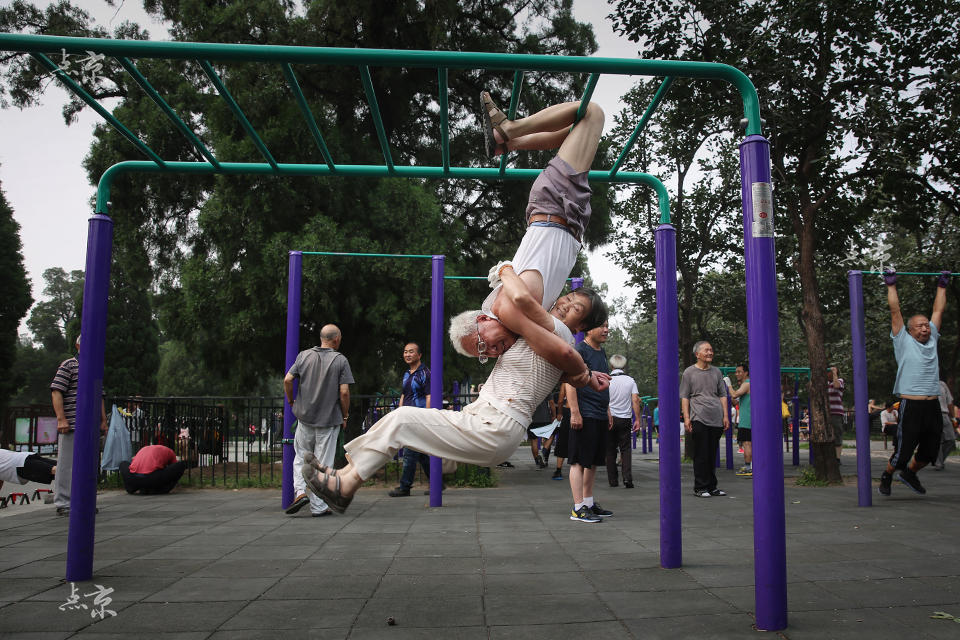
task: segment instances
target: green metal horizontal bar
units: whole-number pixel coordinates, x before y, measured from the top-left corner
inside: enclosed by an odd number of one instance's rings
[[[387,139],[371,77],[369,67],[361,65],[360,69],[362,85],[365,91],[373,120],[377,136],[385,161],[386,165],[391,172],[394,168],[394,164]]]
[[[592,57],[441,51],[335,48],[264,45],[144,41],[83,38],[18,34],[0,34],[0,50],[29,52],[56,53],[64,50],[69,53],[97,52],[112,56],[164,58],[307,63],[435,68],[439,67],[514,71],[520,69],[530,71],[575,72],[652,76],[665,76],[723,80],[735,86],[741,95],[747,120],[746,135],[761,135],[759,104],[755,87],[746,75],[732,66],[715,63],[667,60],[629,59]]]
[[[218,92],[227,104],[251,139],[251,140],[273,169],[277,170],[277,163],[268,149],[246,117],[243,112],[226,87],[208,60],[199,60],[198,62]]]
[[[219,167],[212,167],[209,163],[193,162],[167,162],[161,170],[153,163],[141,161],[127,161],[115,164],[105,171],[99,182],[97,196],[97,212],[107,214],[106,204],[109,200],[110,186],[115,177],[124,173],[176,173],[198,175],[261,175],[265,174],[306,177],[313,176],[431,178],[441,179],[520,180],[533,181],[541,173],[541,169],[509,169],[501,175],[498,168],[466,167],[453,167],[445,171],[442,167],[420,166],[395,166],[392,172],[382,165],[338,165],[334,173],[326,164],[294,164],[278,163],[277,168],[261,163],[235,163],[221,162]],[[587,178],[591,181],[609,183],[640,183],[654,188],[658,194],[661,210],[669,213],[669,198],[664,185],[658,178],[649,174],[634,172],[621,172],[612,178],[607,171],[590,171]]]
[[[581,102],[575,118],[575,123],[580,121],[584,116],[598,82],[600,74],[594,73],[589,76],[586,88],[581,98]]]
[[[939,272],[899,272],[895,272],[897,276],[938,276],[943,275]],[[870,275],[883,275],[884,272],[880,271],[862,271],[859,273]],[[960,273],[952,272],[950,276],[960,276]]]
[[[662,82],[652,99],[640,121],[639,121],[611,170],[611,175],[615,175],[633,147],[640,134],[646,125],[653,113],[668,91],[673,81],[673,77],[667,77]]]
[[[432,259],[434,255],[408,254],[389,254],[367,253],[337,252],[311,251],[301,251],[302,255],[344,256],[353,257],[365,257],[388,258],[407,258]]]
[[[215,166],[219,165],[217,160],[193,131],[174,111],[129,59],[125,57],[120,57],[116,59],[143,90],[158,106],[171,121],[191,143],[199,153]]]
[[[281,66],[285,76],[303,115],[309,129],[324,159],[327,163],[331,171],[335,171],[336,167],[317,125],[314,117],[292,69],[289,64],[283,63]]]
[[[439,94],[441,137],[441,151],[442,165],[445,172],[449,171],[450,165],[449,132],[449,106],[448,71],[445,67],[438,69],[438,80]]]
[[[516,115],[519,102],[519,98],[521,93],[524,74],[522,70],[516,70],[514,74],[513,84],[511,94],[511,98],[507,116],[511,120],[516,119]],[[509,151],[505,151],[500,157],[499,172],[501,176],[505,174],[509,155]]]
[[[133,144],[142,152],[153,160],[154,166],[165,167],[165,161],[121,123],[94,98],[54,62],[46,56],[40,53],[32,53],[33,57],[56,76],[58,80],[62,83],[102,117],[121,135]]]
[[[810,368],[806,367],[780,367],[780,374],[803,374],[810,375]],[[721,366],[717,367],[723,374],[727,374],[735,372],[737,366]]]

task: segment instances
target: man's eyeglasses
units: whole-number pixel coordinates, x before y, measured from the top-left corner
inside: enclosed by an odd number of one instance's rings
[[[485,364],[488,362],[489,358],[485,353],[487,346],[483,340],[480,336],[478,331],[477,342],[478,359],[480,364]]]

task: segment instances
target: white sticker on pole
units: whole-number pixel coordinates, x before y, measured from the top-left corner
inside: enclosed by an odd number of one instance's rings
[[[772,184],[765,182],[754,182],[752,185],[752,204],[753,208],[752,235],[755,238],[763,237],[774,238],[774,232],[772,190]]]

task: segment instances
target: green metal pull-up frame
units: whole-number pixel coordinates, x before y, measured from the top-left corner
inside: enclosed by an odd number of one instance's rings
[[[602,74],[661,77],[661,85],[612,167],[588,172],[589,181],[644,184],[656,191],[661,218],[656,234],[657,258],[658,393],[663,423],[679,423],[676,269],[676,231],[670,223],[669,200],[665,187],[654,175],[620,170],[647,123],[677,78],[721,80],[734,85],[742,99],[747,133],[740,150],[745,242],[749,343],[755,374],[752,392],[757,422],[779,422],[779,361],[769,144],[762,136],[757,90],[744,73],[727,65],[697,62],[436,51],[410,51],[96,39],[0,33],[0,51],[27,53],[102,117],[148,159],[113,164],[99,179],[95,214],[90,218],[83,313],[84,357],[80,363],[71,507],[66,576],[71,582],[91,579],[93,565],[98,413],[103,374],[107,299],[112,243],[112,221],[107,214],[112,180],[123,173],[160,173],[241,175],[398,177],[438,179],[534,180],[540,170],[510,168],[505,154],[497,168],[450,165],[448,77],[449,70],[477,69],[514,74],[508,116],[515,117],[525,72],[589,73],[581,103],[582,114]],[[191,163],[162,157],[93,98],[87,90],[49,57],[55,54],[104,56],[117,61],[190,143],[200,160]],[[311,64],[355,67],[364,91],[384,161],[382,165],[340,165],[330,152],[296,76],[311,72]],[[381,118],[373,78],[377,67],[429,68],[437,71],[435,94],[440,120],[441,166],[398,165]],[[786,627],[786,567],[782,467],[778,441],[759,430],[754,442],[757,459],[769,460],[754,477],[755,500],[756,628],[768,631]],[[192,126],[175,112],[134,63],[144,59],[189,61],[199,66],[261,156],[263,161],[226,161],[204,145]],[[318,163],[287,163],[262,139],[214,65],[228,62],[274,64],[283,75],[317,147]],[[668,569],[680,566],[681,552],[679,443],[667,437],[661,447],[661,565]]]

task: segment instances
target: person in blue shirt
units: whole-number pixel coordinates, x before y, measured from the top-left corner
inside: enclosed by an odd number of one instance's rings
[[[912,316],[905,323],[901,313],[896,284],[896,272],[885,269],[883,278],[887,286],[887,299],[891,314],[891,336],[898,368],[893,392],[900,397],[900,416],[894,440],[894,450],[882,475],[878,491],[881,495],[890,496],[893,472],[899,470],[899,480],[916,493],[925,494],[926,490],[919,481],[917,472],[928,464],[935,461],[939,450],[942,425],[939,400],[939,367],[937,345],[943,315],[946,305],[946,288],[949,283],[950,271],[941,272],[930,318],[920,314]]]
[[[410,342],[404,346],[403,357],[409,369],[403,373],[402,384],[402,393],[399,406],[413,406],[421,408],[430,408],[430,388],[431,380],[430,371],[422,362],[422,351],[419,344],[415,342]],[[403,464],[400,485],[389,492],[390,497],[402,497],[410,495],[418,462],[429,480],[430,464],[429,455],[416,451],[409,447],[404,447]]]

